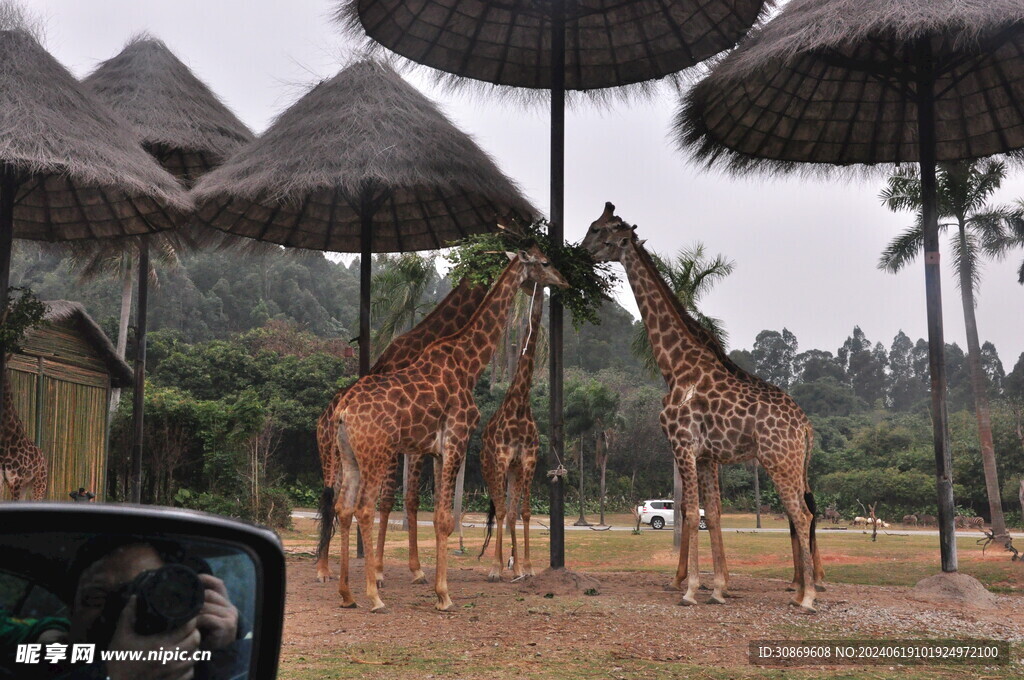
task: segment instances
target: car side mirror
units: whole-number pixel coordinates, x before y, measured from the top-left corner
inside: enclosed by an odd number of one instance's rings
[[[54,677],[106,677],[112,667],[133,678],[149,677],[156,666],[179,665],[193,668],[197,680],[271,680],[276,677],[282,635],[285,582],[284,554],[278,536],[268,529],[214,515],[171,508],[106,504],[13,502],[0,504],[0,651],[0,679],[35,677],[51,663]]]

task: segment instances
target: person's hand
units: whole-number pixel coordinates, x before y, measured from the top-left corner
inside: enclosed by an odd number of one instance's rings
[[[226,586],[222,580],[209,574],[201,574],[199,577],[205,588],[205,602],[198,616],[198,627],[202,634],[201,648],[212,650],[221,649],[233,643],[237,639],[238,625],[238,610],[229,600]]]
[[[198,626],[198,617],[192,619],[180,627],[164,633],[143,636],[135,633],[136,596],[132,596],[120,615],[108,651],[121,652],[141,652],[142,660],[107,660],[106,665],[108,680],[190,680],[194,677],[193,656],[200,644],[201,636]],[[161,651],[175,652],[189,659],[184,661],[170,660],[165,663],[161,659],[149,660],[145,659],[150,651]]]

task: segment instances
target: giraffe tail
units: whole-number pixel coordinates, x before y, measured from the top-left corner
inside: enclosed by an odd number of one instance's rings
[[[805,487],[804,500],[812,516],[810,526],[809,546],[812,554],[817,554],[816,537],[816,528],[817,510],[815,500],[810,488],[808,475],[811,455],[814,444],[814,434],[813,427],[808,422],[805,432],[806,443],[804,464],[805,466]]]
[[[335,521],[334,488],[330,486],[325,486],[322,491],[320,500],[318,521],[320,525],[319,530],[320,536],[317,551],[318,558],[322,558],[326,556],[332,538],[335,530]]]
[[[493,528],[496,516],[496,510],[493,498],[490,503],[487,519],[486,532],[485,539],[480,554],[478,555],[478,559],[482,558],[491,540]]]

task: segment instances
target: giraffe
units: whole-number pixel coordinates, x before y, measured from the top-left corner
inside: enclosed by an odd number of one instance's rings
[[[447,541],[453,529],[452,503],[455,480],[471,435],[480,417],[471,391],[491,357],[506,321],[515,292],[527,278],[541,285],[568,285],[536,245],[527,250],[511,256],[512,262],[493,285],[468,323],[457,333],[431,343],[414,364],[391,373],[364,376],[345,393],[333,415],[331,425],[336,428],[341,467],[341,485],[335,506],[342,542],[339,587],[343,608],[356,605],[348,583],[348,551],[350,523],[354,515],[362,531],[366,555],[365,566],[366,590],[373,612],[385,610],[376,582],[376,560],[369,533],[372,528],[374,504],[383,476],[398,453],[432,455],[439,494],[435,499],[434,523],[437,561],[435,577],[436,608],[445,611],[452,607],[447,584]]]
[[[502,529],[507,514],[508,530],[512,543],[514,577],[534,576],[529,549],[530,489],[538,459],[539,433],[531,411],[530,394],[538,336],[543,308],[543,290],[535,285],[532,291],[528,333],[515,373],[503,401],[484,429],[482,440],[481,462],[483,475],[491,498],[487,527],[487,535],[480,556],[484,554],[491,537],[492,523],[496,520],[494,561],[488,577],[488,581],[499,581],[504,567]],[[523,525],[523,561],[518,560],[515,533],[516,516],[521,513]],[[517,511],[516,503],[520,503],[521,511]]]
[[[721,509],[717,466],[757,459],[773,480],[790,520],[796,593],[792,603],[806,612],[814,612],[815,582],[823,577],[814,538],[814,505],[806,474],[814,433],[807,417],[791,398],[780,389],[740,369],[726,355],[715,339],[690,316],[658,273],[652,259],[630,225],[614,215],[614,206],[608,202],[601,217],[593,223],[582,243],[596,261],[620,261],[634,293],[660,370],[669,388],[660,418],[662,427],[673,448],[677,467],[683,480],[684,510],[684,535],[673,585],[679,589],[686,580],[686,589],[681,604],[697,604],[694,596],[700,582],[697,563],[699,496],[704,499],[714,565],[714,586],[710,602],[722,604],[727,592],[727,577],[720,523]]]
[[[0,431],[0,478],[9,489],[12,500],[22,500],[31,488],[32,500],[43,500],[46,494],[48,478],[48,466],[45,455],[31,439],[26,436],[25,428],[14,407],[9,377],[4,383],[4,410],[3,425]]]
[[[425,347],[435,340],[455,333],[466,324],[487,293],[487,287],[473,284],[464,278],[419,324],[393,341],[384,351],[370,369],[370,374],[388,373],[406,367],[418,359]],[[335,396],[318,420],[316,435],[324,481],[320,507],[321,522],[317,564],[317,580],[327,582],[331,577],[329,565],[329,547],[333,532],[333,508],[335,491],[340,485],[339,455],[335,433],[330,426],[330,419],[348,388],[342,388]],[[415,582],[426,582],[418,560],[416,515],[419,499],[417,490],[424,457],[410,456],[408,491],[405,501],[410,520],[409,537],[410,548],[409,563]],[[398,458],[396,458],[382,485],[380,504],[380,523],[378,541],[378,580],[383,581],[382,556],[388,518],[393,507],[397,482]]]

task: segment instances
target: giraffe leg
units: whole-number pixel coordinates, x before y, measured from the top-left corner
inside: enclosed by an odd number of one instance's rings
[[[377,574],[376,555],[373,536],[374,508],[381,486],[382,472],[370,466],[359,482],[355,511],[355,516],[362,534],[364,553],[364,572],[366,584],[366,593],[371,605],[371,612],[382,612],[386,610],[384,603],[380,598],[377,583]],[[382,448],[372,451],[369,460],[377,460],[389,454]]]
[[[33,480],[32,499],[36,501],[45,500],[47,488],[47,473],[45,469],[36,474]]]
[[[435,591],[437,598],[435,608],[441,611],[448,611],[453,605],[449,593],[447,581],[448,539],[454,528],[453,507],[454,489],[458,472],[464,456],[469,437],[465,424],[452,426],[447,426],[442,438],[443,457],[441,462],[440,493],[435,502],[434,524],[435,532],[437,563],[435,577]]]
[[[697,470],[700,496],[704,503],[705,514],[705,521],[710,535],[712,555],[714,568],[714,587],[709,601],[714,604],[724,604],[727,591],[727,571],[721,529],[721,515],[718,470],[718,464],[712,461],[700,461]]]
[[[335,501],[335,515],[337,519],[339,540],[341,545],[338,592],[342,599],[341,607],[352,608],[357,606],[349,585],[349,551],[351,522],[354,512],[361,475],[344,424],[338,426],[338,443],[339,465],[342,477]]]
[[[676,445],[676,462],[682,478],[683,503],[685,508],[685,515],[682,538],[680,546],[679,564],[677,568],[677,579],[681,573],[686,573],[686,590],[680,604],[685,605],[696,605],[695,593],[699,587],[698,553],[699,539],[699,498],[696,463],[693,447],[688,445]],[[676,585],[681,585],[681,581]]]
[[[408,532],[409,556],[409,567],[412,577],[412,584],[425,584],[427,579],[421,567],[418,550],[418,522],[419,488],[423,467],[427,459],[426,455],[414,455],[410,461],[409,468],[409,480],[406,487],[405,503],[409,527]]]
[[[531,486],[537,462],[537,451],[532,446],[533,452],[528,451],[524,457],[521,473],[517,479],[518,490],[517,495],[521,506],[520,514],[522,526],[523,541],[522,574],[527,577],[535,576],[530,555],[529,528],[531,517]]]
[[[382,588],[384,583],[384,553],[389,517],[394,505],[399,465],[402,458],[401,456],[394,456],[384,476],[381,486],[379,505],[379,523],[376,550],[376,580],[378,588]]]
[[[514,578],[518,579],[524,576],[521,556],[517,542],[516,525],[519,513],[519,486],[518,482],[520,475],[514,464],[509,470],[506,486],[506,521],[511,547],[511,557]]]
[[[810,547],[810,532],[813,516],[804,499],[804,485],[801,472],[800,478],[794,479],[783,470],[776,467],[771,468],[765,467],[772,477],[782,503],[791,521],[795,534],[798,552],[795,567],[797,574],[798,587],[791,604],[798,606],[805,612],[812,613],[816,611],[814,604],[816,592],[814,581],[813,559]]]
[[[493,481],[493,488],[499,492],[492,495],[495,515],[494,524],[494,556],[491,569],[488,576],[488,581],[495,582],[500,581],[504,567],[503,544],[504,538],[502,534],[507,512],[506,493],[507,479],[503,471],[498,470]]]

